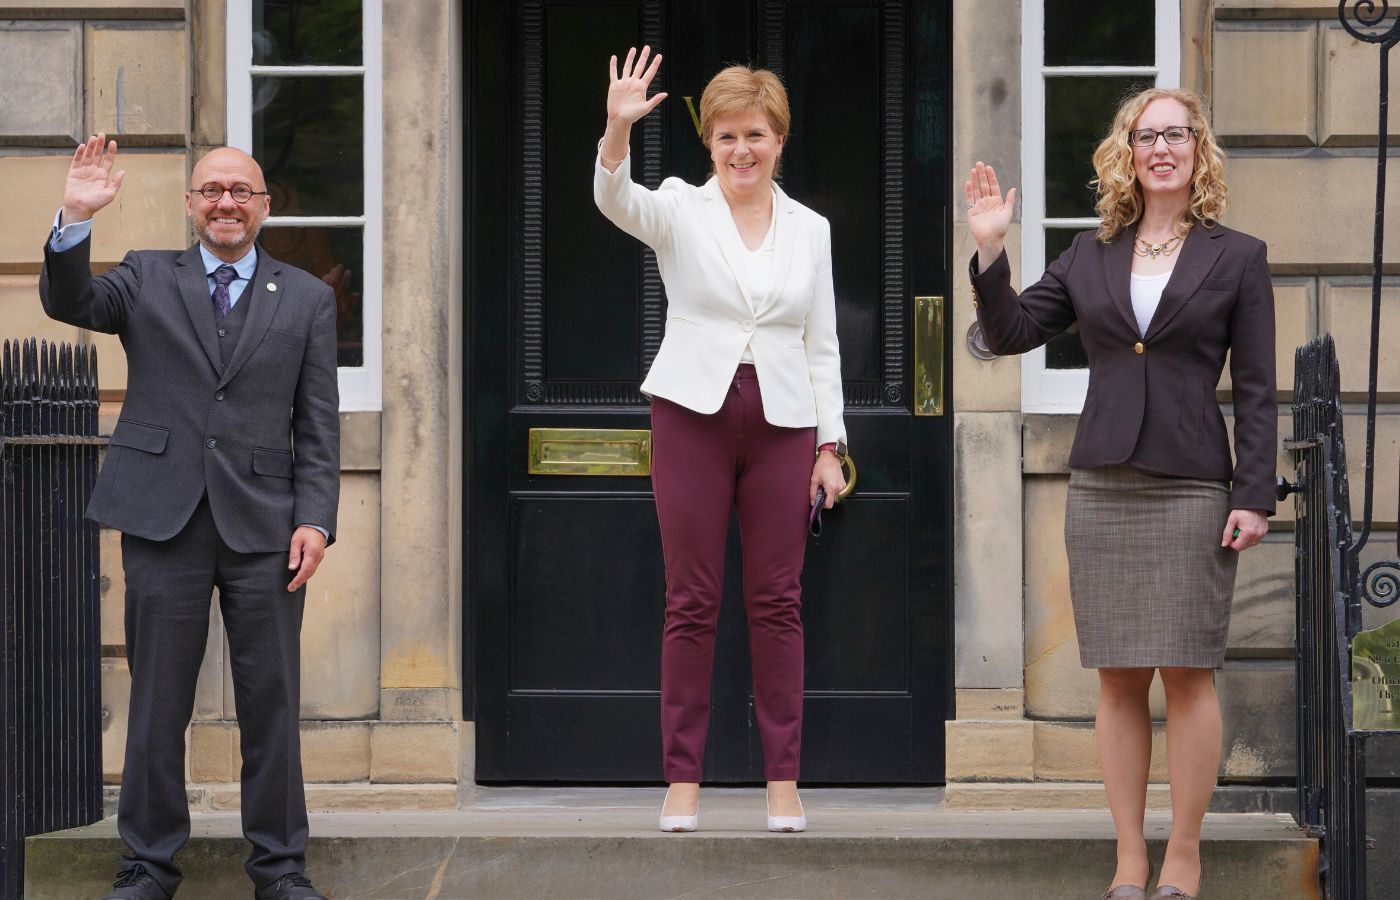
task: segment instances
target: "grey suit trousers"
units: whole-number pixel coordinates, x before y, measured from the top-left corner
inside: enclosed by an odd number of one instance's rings
[[[172,896],[182,879],[173,857],[188,840],[190,825],[184,779],[185,731],[192,716],[196,681],[208,638],[211,594],[216,587],[228,640],[242,750],[242,821],[244,834],[253,846],[245,867],[255,885],[262,886],[289,872],[303,871],[308,830],[299,744],[299,642],[306,588],[289,594],[288,552],[244,553],[233,551],[220,537],[206,496],[181,531],[168,541],[152,541],[123,533],[122,553],[126,587],[126,641],[132,681],[125,766],[119,804],[118,828],[130,851],[123,865],[142,864]]]

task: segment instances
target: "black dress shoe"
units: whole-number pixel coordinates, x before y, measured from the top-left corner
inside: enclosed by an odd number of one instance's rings
[[[142,865],[137,864],[120,871],[114,884],[112,892],[106,895],[102,900],[169,900],[170,896]]]
[[[326,900],[325,896],[315,890],[311,883],[301,872],[284,874],[272,883],[256,890],[254,900]]]

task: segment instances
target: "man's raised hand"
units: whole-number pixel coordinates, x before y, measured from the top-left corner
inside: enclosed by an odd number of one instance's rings
[[[66,180],[60,222],[62,226],[89,219],[98,211],[112,202],[126,174],[124,170],[112,171],[117,151],[116,141],[107,142],[103,133],[89,137],[85,143],[79,145],[75,151]]]

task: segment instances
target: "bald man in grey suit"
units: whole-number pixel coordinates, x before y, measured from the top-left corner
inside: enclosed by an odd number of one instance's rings
[[[128,359],[128,383],[120,417],[87,508],[88,517],[122,532],[127,653],[132,680],[128,736],[117,825],[129,849],[109,899],[160,900],[174,896],[182,877],[173,857],[188,839],[190,825],[184,783],[185,730],[192,715],[195,685],[207,638],[210,596],[217,587],[228,640],[241,738],[243,833],[254,846],[245,866],[259,900],[324,900],[304,875],[308,831],[299,746],[299,637],[307,583],[334,538],[339,486],[339,432],[334,295],[331,288],[309,274],[271,258],[254,243],[270,208],[263,173],[252,157],[232,147],[213,150],[196,164],[184,203],[200,240],[186,251],[132,251],[111,271],[93,277],[89,268],[92,216],[115,199],[125,173],[114,170],[117,145],[98,134],[77,148],[66,180],[63,204],[46,247],[39,294],[48,316],[85,329],[119,335]]]

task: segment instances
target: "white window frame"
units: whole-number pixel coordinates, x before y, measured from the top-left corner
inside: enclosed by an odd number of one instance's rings
[[[363,0],[362,66],[269,66],[253,65],[252,0],[228,0],[226,25],[227,127],[228,145],[252,152],[252,88],[254,76],[362,76],[364,91],[364,208],[362,216],[333,217],[273,216],[266,221],[267,226],[357,226],[363,235],[362,290],[363,361],[360,367],[339,367],[338,372],[341,411],[379,411],[382,407],[382,257],[383,237],[382,208],[383,158],[382,135],[382,0]]]
[[[1158,87],[1176,87],[1180,80],[1180,0],[1155,0],[1155,66],[1088,66],[1054,67],[1044,65],[1044,0],[1026,0],[1022,5],[1022,188],[1021,279],[1024,286],[1036,282],[1046,268],[1045,236],[1047,228],[1096,228],[1099,218],[1059,218],[1046,216],[1045,129],[1045,79],[1053,77],[1151,75]],[[1082,411],[1088,384],[1087,369],[1048,369],[1043,346],[1021,356],[1022,412],[1076,414]]]

